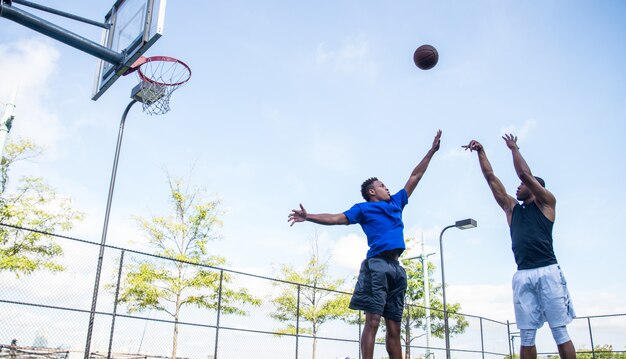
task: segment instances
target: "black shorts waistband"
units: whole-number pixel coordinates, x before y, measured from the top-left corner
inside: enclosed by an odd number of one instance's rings
[[[377,258],[381,258],[396,261],[398,261],[401,254],[403,253],[404,249],[399,248],[387,251],[378,254],[373,257]]]

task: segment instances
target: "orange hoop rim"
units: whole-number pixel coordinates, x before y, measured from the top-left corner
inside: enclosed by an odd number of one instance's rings
[[[127,75],[133,72],[137,71],[138,75],[142,81],[163,86],[179,86],[184,84],[189,81],[192,73],[191,68],[187,64],[182,61],[172,57],[165,56],[161,56],[143,57],[143,56],[138,59],[124,75]],[[179,64],[183,66],[187,70],[188,74],[186,78],[181,81],[175,83],[171,83],[161,82],[154,80],[149,77],[142,71],[141,67],[150,62],[171,62]]]

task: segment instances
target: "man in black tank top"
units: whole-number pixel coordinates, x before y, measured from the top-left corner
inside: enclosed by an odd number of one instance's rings
[[[521,181],[516,193],[516,198],[507,194],[504,185],[495,175],[482,145],[473,139],[464,149],[477,152],[481,170],[496,201],[504,211],[509,225],[513,252],[518,269],[512,281],[516,323],[521,332],[520,359],[537,359],[535,341],[536,330],[547,321],[557,345],[560,358],[565,359],[576,358],[575,348],[567,333],[566,325],[570,323],[575,316],[564,277],[557,262],[553,248],[552,229],[555,218],[556,199],[552,193],[545,188],[545,183],[541,178],[533,176],[528,165],[522,156],[517,145],[517,137],[507,133],[503,138],[507,146],[512,152],[514,168]]]

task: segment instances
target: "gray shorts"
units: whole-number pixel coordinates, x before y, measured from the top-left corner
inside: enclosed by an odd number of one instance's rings
[[[378,314],[387,319],[399,322],[401,323],[404,305],[404,299],[407,287],[407,278],[405,270],[400,265],[398,261],[382,257],[376,256],[364,260],[361,265],[358,279],[349,307],[354,310],[361,310],[370,313]]]
[[[575,314],[568,290],[566,281],[558,264],[538,268],[516,271],[512,281],[515,315],[518,329],[538,329],[547,321],[551,328],[567,325],[575,318]]]

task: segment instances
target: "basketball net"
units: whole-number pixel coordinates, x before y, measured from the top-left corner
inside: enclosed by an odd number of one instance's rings
[[[188,82],[191,76],[191,69],[183,62],[174,58],[162,56],[155,56],[147,58],[142,57],[136,62],[128,73],[135,71],[139,84],[133,91],[132,97],[136,100],[142,103],[143,111],[150,115],[159,115],[164,114],[170,111],[170,99],[173,92]]]

